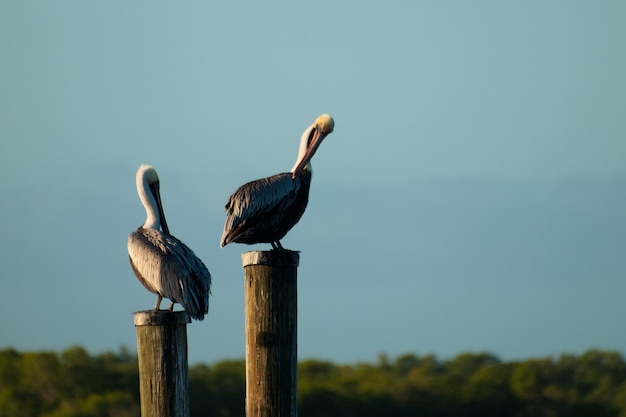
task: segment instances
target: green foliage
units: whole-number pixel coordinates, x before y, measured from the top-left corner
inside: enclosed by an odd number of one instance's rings
[[[34,416],[51,417],[106,417],[111,416],[124,417],[139,416],[138,374],[136,357],[130,356],[123,350],[118,354],[106,353],[95,357],[90,355],[82,347],[73,347],[59,354],[50,352],[28,353],[19,353],[11,349],[0,351],[0,417],[30,417]]]
[[[626,363],[620,353],[591,350],[579,356],[570,355],[505,363],[487,353],[465,353],[443,362],[432,355],[405,354],[393,359],[381,354],[373,364],[337,365],[327,361],[309,360],[300,362],[298,367],[299,413],[300,417],[313,417],[334,415],[367,417],[374,416],[406,417],[419,415],[473,417],[505,416],[518,417],[626,417]],[[137,358],[124,349],[117,353],[109,352],[93,356],[81,347],[73,347],[58,354],[50,352],[21,353],[11,349],[0,350],[0,417],[140,417]],[[232,417],[245,417],[245,364],[243,360],[220,361],[212,366],[201,364],[189,368],[191,407],[191,416]]]
[[[190,415],[197,416],[233,417],[245,416],[245,363],[242,359],[235,361],[222,361],[211,367],[204,365],[197,365],[189,369],[190,391]]]

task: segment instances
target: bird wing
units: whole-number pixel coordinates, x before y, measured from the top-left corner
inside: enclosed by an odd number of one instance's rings
[[[284,211],[295,199],[301,183],[298,177],[292,178],[292,173],[283,173],[246,183],[231,195],[225,207],[227,216],[221,241],[221,247],[237,238],[240,233],[245,230],[246,223],[250,222],[254,223],[272,213]]]
[[[163,296],[181,304],[193,318],[201,319],[208,311],[208,297],[211,285],[211,276],[207,268],[194,252],[176,237],[151,229],[140,228],[129,236],[128,249],[133,267],[141,277],[137,276],[150,289]]]

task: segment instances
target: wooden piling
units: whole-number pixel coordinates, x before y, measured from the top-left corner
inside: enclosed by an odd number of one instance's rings
[[[245,252],[241,255],[245,275],[245,323],[246,345],[246,417],[297,417],[297,269],[299,261],[299,252],[283,250]]]
[[[137,334],[141,411],[141,417],[189,417],[189,397],[187,343],[186,324],[191,322],[186,312],[182,311],[177,312],[156,310],[134,312],[134,322]]]

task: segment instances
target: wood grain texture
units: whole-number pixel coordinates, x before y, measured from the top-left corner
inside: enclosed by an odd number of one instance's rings
[[[187,344],[186,324],[190,322],[189,316],[183,311],[178,312],[149,310],[135,313],[134,321],[136,326],[140,385],[141,413],[142,417],[189,417],[189,398]]]
[[[297,252],[293,252],[285,257],[285,251],[271,251],[250,256],[260,259],[272,258],[279,253],[278,266],[262,264],[247,264],[244,258],[245,282],[246,374],[246,417],[295,417],[297,412]],[[296,254],[296,263],[293,262],[293,254]],[[292,260],[285,263],[285,259]]]

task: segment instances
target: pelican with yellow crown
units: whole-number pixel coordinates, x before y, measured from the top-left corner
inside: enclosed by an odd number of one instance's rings
[[[246,183],[234,192],[230,197],[225,207],[226,211],[226,219],[220,244],[221,248],[232,242],[245,244],[270,243],[273,249],[284,249],[280,241],[295,224],[299,221],[307,206],[312,175],[311,159],[321,143],[334,130],[334,121],[329,115],[325,114],[318,117],[313,124],[304,131],[301,137],[298,156],[295,164],[291,171],[275,175]]]

